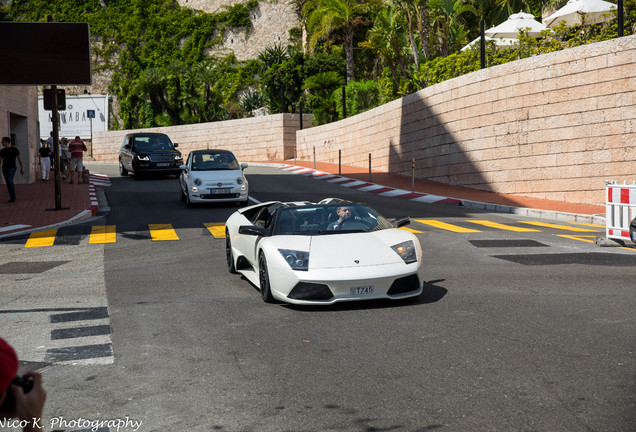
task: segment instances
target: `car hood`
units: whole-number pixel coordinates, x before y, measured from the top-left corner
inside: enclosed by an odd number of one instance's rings
[[[382,238],[374,233],[352,233],[348,234],[333,234],[311,237],[309,266],[313,269],[320,269],[373,266],[400,263],[404,262],[399,256]],[[399,243],[398,239],[395,244]]]

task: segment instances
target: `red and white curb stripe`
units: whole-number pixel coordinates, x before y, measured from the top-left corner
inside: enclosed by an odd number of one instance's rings
[[[89,188],[89,195],[91,202],[91,206],[87,210],[91,211],[92,216],[95,216],[98,212],[99,207],[97,198],[95,190],[96,187],[107,187],[111,185],[110,180],[107,175],[99,173],[90,173]]]
[[[393,197],[417,202],[453,205],[461,205],[461,201],[458,199],[398,189],[393,188],[369,182],[362,181],[303,167],[288,165],[284,165],[278,169],[291,173],[310,177],[328,182],[334,184],[366,192],[377,194],[381,196]]]

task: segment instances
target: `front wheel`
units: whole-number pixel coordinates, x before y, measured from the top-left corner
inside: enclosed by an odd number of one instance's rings
[[[125,169],[121,160],[119,162],[119,170],[120,176],[128,176],[129,171]]]
[[[137,181],[142,179],[140,178],[142,177],[138,170],[133,170],[133,179]]]
[[[186,192],[186,203],[188,208],[192,208],[194,205],[190,199],[189,192]]]
[[[226,231],[226,252],[227,264],[229,273],[233,274],[237,274],[237,273],[234,261],[231,243],[229,232]]]
[[[181,184],[180,187],[180,197],[181,201],[184,201],[185,202],[187,198],[186,195],[181,187]]]
[[[275,301],[272,295],[271,290],[268,273],[266,260],[265,255],[261,253],[259,260],[259,275],[260,289],[263,301],[267,303],[271,303]]]

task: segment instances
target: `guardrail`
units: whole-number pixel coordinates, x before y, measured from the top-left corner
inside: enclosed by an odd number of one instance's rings
[[[606,181],[606,237],[615,239],[630,240],[629,228],[631,220],[636,217],[636,182],[632,185],[628,185],[626,181],[621,186],[615,181]]]

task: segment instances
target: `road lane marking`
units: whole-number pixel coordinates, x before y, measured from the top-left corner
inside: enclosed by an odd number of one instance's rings
[[[570,222],[571,224],[578,225],[593,227],[603,228],[607,228],[606,227],[605,225],[592,224],[586,223],[582,223]]]
[[[540,230],[530,229],[531,228],[516,227],[508,225],[498,223],[484,220],[467,220],[467,222],[473,223],[493,228],[511,231],[518,232],[541,232]]]
[[[148,224],[151,235],[153,241],[165,241],[180,240],[176,233],[171,224]]]
[[[420,231],[410,228],[406,227],[403,226],[403,227],[398,228],[412,233],[422,233],[424,232]]]
[[[225,238],[225,224],[222,222],[218,222],[216,223],[203,223],[206,227],[215,238]]]
[[[591,243],[595,243],[595,240],[596,236],[587,236],[567,235],[556,235],[559,237],[577,240],[586,242]]]
[[[415,221],[423,224],[428,225],[441,229],[459,233],[478,233],[483,231],[475,230],[461,227],[443,222],[434,220],[417,220]]]
[[[115,225],[105,225],[103,226],[93,226],[91,230],[91,236],[90,234],[89,244],[93,244],[116,243],[116,236]]]
[[[46,247],[53,246],[55,239],[57,229],[52,229],[33,233],[30,235],[25,247]]]
[[[563,230],[581,232],[600,232],[597,230],[593,230],[573,227],[548,223],[539,222],[519,221],[517,222],[527,224],[544,227]]]

